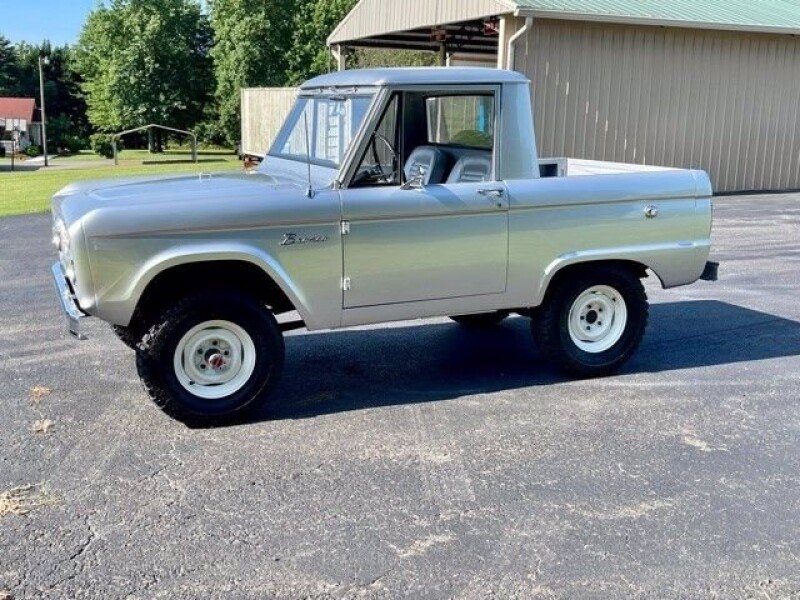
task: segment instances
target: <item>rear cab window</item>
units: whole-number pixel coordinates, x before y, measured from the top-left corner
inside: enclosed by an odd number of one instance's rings
[[[440,145],[453,145],[486,150],[492,150],[494,137],[494,95],[454,95],[452,96],[436,96],[427,98],[425,102],[426,106],[428,137],[428,143]]]

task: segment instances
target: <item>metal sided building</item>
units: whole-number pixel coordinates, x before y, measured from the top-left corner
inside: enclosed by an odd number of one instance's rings
[[[542,156],[560,156],[703,169],[709,172],[718,192],[800,189],[800,0],[361,0],[333,31],[327,42],[343,68],[343,54],[351,47],[373,47],[440,51],[443,63],[513,68],[527,75],[533,83],[533,99],[536,131]]]

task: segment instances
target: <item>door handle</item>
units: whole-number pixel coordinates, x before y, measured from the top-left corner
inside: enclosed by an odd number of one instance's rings
[[[485,198],[489,199],[490,203],[497,208],[503,208],[504,204],[502,199],[505,193],[505,188],[479,188],[477,191],[478,194],[485,197]]]
[[[478,188],[477,193],[483,196],[494,198],[501,198],[504,194],[504,188]]]

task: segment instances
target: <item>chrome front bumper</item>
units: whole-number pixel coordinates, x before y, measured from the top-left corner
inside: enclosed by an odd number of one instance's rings
[[[74,295],[60,263],[56,262],[51,269],[57,294],[61,303],[67,322],[68,331],[77,338],[81,340],[87,339],[80,331],[80,320],[87,316],[80,308]]]

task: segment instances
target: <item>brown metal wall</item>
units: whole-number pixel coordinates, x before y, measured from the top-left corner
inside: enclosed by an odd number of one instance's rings
[[[717,191],[800,189],[800,39],[788,36],[601,24],[536,19],[532,31],[517,43],[514,66],[533,80],[536,128],[541,156],[562,156],[705,169],[710,173]],[[522,26],[519,18],[512,29]]]

